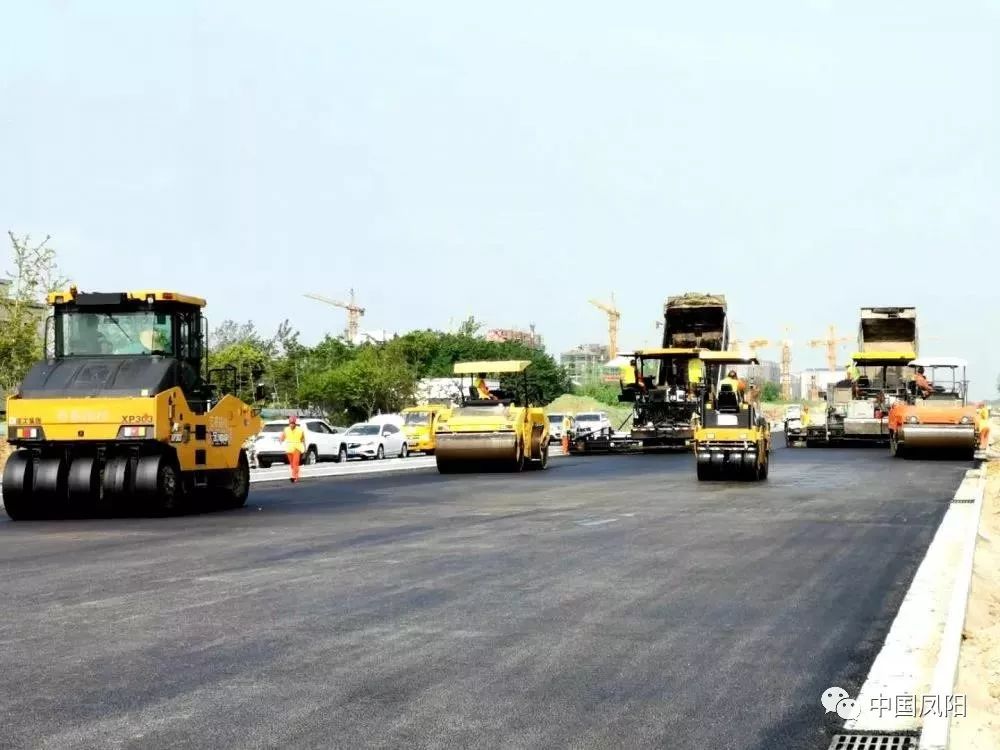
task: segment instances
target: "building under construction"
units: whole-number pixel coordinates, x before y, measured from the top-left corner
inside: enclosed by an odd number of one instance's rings
[[[603,369],[609,358],[609,349],[607,344],[585,344],[560,354],[560,363],[566,370],[570,378],[576,383],[595,382],[601,379]]]
[[[536,349],[543,349],[543,339],[532,327],[531,330],[494,328],[487,331],[485,337],[487,341],[500,342],[518,342]]]

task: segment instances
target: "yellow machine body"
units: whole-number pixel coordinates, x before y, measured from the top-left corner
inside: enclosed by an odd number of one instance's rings
[[[412,452],[421,452],[429,455],[434,453],[436,449],[436,436],[435,431],[439,420],[447,418],[451,412],[451,407],[440,404],[429,404],[407,407],[401,413],[404,421],[403,429],[407,442],[408,450]]]
[[[200,497],[200,505],[243,506],[249,491],[249,462],[243,444],[263,426],[256,409],[212,383],[212,373],[202,367],[207,354],[203,299],[167,291],[142,289],[128,292],[82,293],[74,287],[48,295],[53,312],[46,325],[47,340],[54,342],[53,350],[30,368],[15,393],[7,398],[8,442],[16,447],[3,471],[4,506],[11,519],[132,512],[139,509],[172,514]],[[230,390],[236,390],[235,372]]]
[[[698,480],[731,478],[756,481],[767,479],[769,471],[769,461],[772,445],[770,425],[766,418],[759,412],[755,403],[742,400],[734,391],[730,397],[719,391],[719,384],[713,377],[701,405],[694,435],[694,450]],[[727,352],[706,352],[701,355],[706,364],[728,365],[743,364],[758,364],[757,359],[740,357]]]
[[[547,465],[550,436],[548,420],[543,408],[530,405],[526,377],[522,377],[523,398],[518,399],[501,391],[495,399],[463,398],[462,404],[438,421],[435,433],[437,466],[441,473],[464,470],[492,469],[520,471],[525,468],[544,469]],[[518,360],[514,361],[486,361],[455,363],[455,373],[461,375],[503,373],[523,376],[531,361]]]

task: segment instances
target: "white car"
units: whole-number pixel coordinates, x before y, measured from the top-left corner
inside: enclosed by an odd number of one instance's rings
[[[338,460],[346,460],[350,458],[382,459],[388,456],[398,456],[404,459],[409,453],[405,435],[399,427],[390,423],[379,424],[367,423],[359,423],[352,426],[338,437],[340,444],[338,451]]]
[[[300,417],[297,422],[305,434],[306,450],[302,458],[303,464],[314,464],[321,460],[339,460],[340,435],[345,431],[343,427],[332,426],[324,420],[318,418]],[[282,432],[289,425],[287,420],[268,421],[254,440],[253,446],[257,467],[267,469],[274,463],[287,463],[287,458],[283,444],[280,439]]]
[[[601,411],[599,412],[582,412],[575,415],[575,430],[577,435],[599,432],[603,430],[612,430],[612,425],[609,417],[606,412]]]

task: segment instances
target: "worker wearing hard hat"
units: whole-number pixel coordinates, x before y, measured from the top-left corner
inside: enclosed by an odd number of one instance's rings
[[[289,423],[282,432],[280,439],[284,446],[290,469],[290,480],[293,484],[299,481],[300,463],[301,456],[305,449],[305,438],[303,429],[297,423],[297,418],[294,414],[289,417]]]
[[[633,359],[619,367],[619,372],[622,388],[626,389],[630,387],[636,387],[636,363],[634,359]]]
[[[800,421],[803,429],[807,427],[810,423],[810,419],[809,410],[808,406],[803,406]]]
[[[570,432],[573,425],[573,421],[569,414],[565,414],[562,419],[561,442],[561,446],[564,454],[569,454]]]
[[[745,384],[738,378],[735,370],[730,370],[725,378],[721,381],[719,389],[721,393],[722,386],[728,385],[739,398],[742,398],[742,394],[745,389]]]

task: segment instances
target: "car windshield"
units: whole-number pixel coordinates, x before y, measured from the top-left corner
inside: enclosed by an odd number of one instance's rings
[[[415,425],[427,425],[430,421],[430,412],[410,412],[405,415],[404,424],[412,426]]]
[[[564,417],[560,414],[549,414],[548,418],[550,422],[561,422]]]
[[[379,425],[372,425],[366,424],[352,427],[348,430],[346,434],[353,435],[378,435],[380,431]]]
[[[277,433],[282,432],[287,425],[284,423],[276,423],[274,424],[267,424],[263,427],[262,432],[269,433]]]
[[[60,315],[61,333],[57,341],[57,355],[64,356],[129,355],[171,354],[173,349],[172,340],[172,320],[170,315],[149,311],[69,312]]]
[[[576,416],[576,421],[600,421],[602,415],[596,414],[580,414]]]

